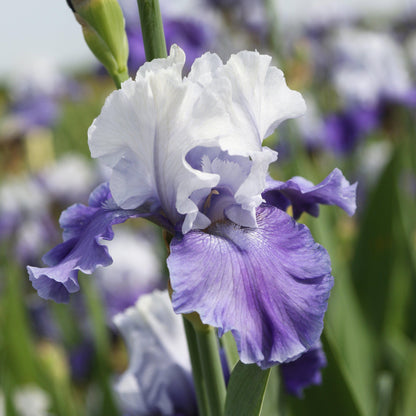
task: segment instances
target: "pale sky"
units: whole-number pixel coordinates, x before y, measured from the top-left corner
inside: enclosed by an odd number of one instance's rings
[[[51,60],[60,68],[69,69],[91,65],[95,59],[87,47],[83,38],[80,26],[75,19],[65,0],[11,0],[2,2],[2,10],[0,14],[0,80],[11,77],[14,73],[22,71],[22,67],[30,66],[36,59]]]
[[[65,0],[3,0],[0,16],[0,80],[11,77],[39,60],[50,60],[63,70],[91,65],[96,61],[86,45],[82,36],[81,30]],[[278,0],[277,5],[284,8],[277,13],[284,17],[283,21],[289,22],[307,19],[311,17],[311,11],[324,14],[328,13],[335,7],[338,12],[344,7],[360,10],[361,14],[371,14],[383,12],[402,14],[416,10],[416,0],[282,0]],[[305,3],[307,3],[309,12],[305,13]]]

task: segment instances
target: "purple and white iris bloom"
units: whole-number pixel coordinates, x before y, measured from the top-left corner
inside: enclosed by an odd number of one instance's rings
[[[120,407],[125,416],[141,416],[153,414],[190,416],[196,414],[196,401],[191,372],[191,367],[182,320],[173,311],[168,292],[156,291],[141,296],[134,305],[116,315],[113,319],[115,325],[125,340],[129,356],[129,368],[115,381],[114,388],[120,403]],[[321,368],[326,366],[326,359],[320,341],[309,350],[292,362],[283,364],[280,368],[283,381],[288,392],[293,395],[302,396],[303,389],[313,384],[321,384]]]
[[[331,49],[333,54],[332,75],[334,85],[338,93],[344,100],[348,106],[376,106],[383,100],[405,103],[413,100],[414,86],[407,65],[404,51],[393,37],[386,33],[368,31],[349,28],[343,28],[336,33],[331,43]]]
[[[163,415],[174,415],[191,416],[197,414],[195,393],[193,385],[191,366],[182,320],[173,312],[168,292],[156,291],[155,292],[141,296],[135,305],[118,314],[114,318],[114,323],[125,340],[129,355],[129,367],[116,382],[114,387],[119,400],[121,409],[125,416]]]
[[[108,97],[102,111],[89,129],[89,144],[92,155],[112,169],[109,185],[104,184],[92,193],[88,206],[74,205],[63,213],[60,220],[65,241],[47,253],[44,260],[48,267],[42,268],[28,267],[30,279],[41,297],[67,302],[70,293],[79,290],[77,272],[91,273],[96,267],[109,265],[112,261],[105,246],[100,244],[100,239],[113,239],[112,225],[123,222],[131,217],[145,217],[163,227],[173,235],[168,260],[173,307],[176,313],[198,313],[203,323],[217,327],[219,336],[230,330],[233,334],[243,363],[256,363],[263,368],[293,359],[312,347],[319,339],[323,326],[323,318],[333,281],[329,257],[325,249],[314,241],[307,227],[298,223],[283,210],[287,207],[263,200],[268,167],[278,156],[270,149],[262,146],[262,140],[271,134],[282,121],[304,114],[305,104],[300,94],[288,88],[282,71],[270,65],[271,57],[246,51],[233,55],[225,65],[217,55],[208,53],[195,61],[188,76],[183,78],[181,74],[185,60],[184,51],[173,45],[169,58],[148,62],[140,68],[135,80],[130,79]],[[336,204],[352,214],[355,206],[355,189],[338,170],[316,187],[297,179],[285,187],[280,181],[274,183],[277,192],[304,211],[316,213],[318,203]],[[273,184],[267,181],[267,192],[273,192]]]

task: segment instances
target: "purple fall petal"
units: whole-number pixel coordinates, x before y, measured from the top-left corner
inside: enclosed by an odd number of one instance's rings
[[[314,241],[307,227],[296,223],[289,215],[271,206],[264,205],[257,209],[258,228],[242,228],[228,221],[217,222],[205,231],[192,231],[183,236],[176,236],[171,243],[171,253],[168,259],[171,285],[173,290],[172,301],[176,313],[198,312],[203,322],[218,328],[219,336],[228,331],[232,332],[236,340],[241,361],[245,363],[256,363],[263,368],[292,359],[313,346],[319,339],[323,326],[323,318],[333,280],[331,273],[330,260],[326,250]]]
[[[107,266],[112,263],[107,247],[99,243],[100,239],[112,240],[113,236],[112,226],[123,222],[130,218],[144,216],[138,210],[123,210],[113,204],[107,184],[102,184],[90,195],[89,206],[75,204],[62,213],[60,223],[63,229],[64,242],[52,249],[42,259],[48,267],[41,268],[28,266],[27,269],[33,286],[42,298],[51,299],[57,302],[69,302],[69,293],[73,293],[79,290],[77,275],[79,270],[90,275],[98,266]]]
[[[280,366],[281,372],[286,389],[289,393],[298,397],[302,397],[303,393],[303,389],[312,385],[318,385],[322,383],[321,369],[327,365],[326,358],[320,342],[319,341],[316,345],[292,362],[285,363]]]
[[[349,215],[353,215],[356,209],[356,192],[357,182],[351,185],[338,168],[336,168],[319,184],[315,186],[313,183],[299,176],[294,177],[286,182],[268,180],[266,189],[262,195],[266,202],[281,209],[286,210],[289,205],[292,205],[294,218],[297,220],[304,211],[315,217],[319,216],[319,204],[331,205],[335,205],[343,209]]]

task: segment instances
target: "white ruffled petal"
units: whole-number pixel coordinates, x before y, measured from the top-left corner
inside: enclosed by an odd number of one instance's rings
[[[217,145],[219,136],[227,128],[228,118],[209,91],[197,84],[181,78],[181,72],[184,61],[184,53],[176,46],[171,49],[171,56],[164,60],[156,60],[146,64],[139,71],[135,81],[129,80],[122,84],[121,89],[113,92],[107,100],[100,115],[96,119],[89,130],[89,143],[92,156],[99,158],[108,166],[113,169],[110,186],[115,201],[121,207],[131,209],[150,201],[153,205],[158,204],[174,225],[184,216],[189,215],[187,226],[192,228],[193,222],[198,217],[198,208],[189,197],[195,190],[214,187],[218,180],[218,176],[196,171],[187,164],[185,157],[189,150],[201,143],[209,145]]]
[[[253,210],[259,206],[263,202],[263,198],[261,196],[266,184],[266,178],[269,165],[277,159],[277,152],[265,147],[260,152],[252,153],[251,158],[252,164],[250,172],[245,181],[240,186],[235,195],[236,202],[241,205],[243,209],[252,211],[254,216],[255,215]]]
[[[200,84],[206,86],[212,81],[215,71],[223,65],[221,58],[217,54],[208,52],[203,55],[195,60],[188,75],[188,79],[192,81]]]
[[[270,65],[272,57],[256,52],[243,51],[231,56],[225,66],[216,54],[207,53],[195,61],[187,79],[209,88],[222,104],[232,123],[231,131],[227,131],[220,140],[221,149],[233,155],[250,155],[251,152],[260,150],[262,141],[271,134],[282,121],[300,116],[306,111],[306,106],[301,94],[288,88],[282,71]]]
[[[123,156],[114,167],[112,173],[110,188],[113,197],[121,208],[126,209],[133,209],[151,201],[153,205],[158,205],[158,200],[154,191],[154,182],[150,172],[146,170],[146,166],[141,161],[134,153],[130,153]]]
[[[181,78],[185,55],[179,47],[173,45],[169,58],[150,61],[139,69],[136,79],[124,82],[120,90],[113,92],[107,100],[100,115],[89,129],[89,140],[92,156],[99,158],[112,169],[110,188],[116,203],[124,209],[133,209],[146,203],[153,209],[160,208],[174,226],[181,222],[183,234],[193,229],[204,228],[225,216],[243,226],[256,226],[255,210],[263,201],[261,194],[265,186],[265,178],[269,164],[276,159],[276,153],[262,146],[262,141],[285,119],[301,115],[305,109],[305,104],[300,94],[288,88],[282,72],[274,67],[270,67],[271,57],[254,52],[244,51],[232,56],[225,65],[216,54],[207,53],[195,61],[188,77]],[[200,162],[200,158],[206,157],[209,167]]]
[[[274,67],[270,67],[271,57],[266,55],[261,55],[256,52],[243,51],[232,56],[223,68],[223,73],[230,81],[232,85],[233,104],[240,109],[238,120],[236,120],[242,131],[255,131],[250,141],[257,140],[257,145],[261,144],[262,140],[272,133],[277,126],[284,120],[302,115],[306,109],[305,102],[299,93],[288,88],[282,71]]]
[[[166,70],[176,75],[177,79],[180,80],[182,79],[182,70],[185,63],[185,53],[181,48],[176,45],[172,45],[170,51],[170,55],[166,58],[161,58],[155,59],[149,62],[145,62],[138,70],[136,76],[136,81],[140,78],[145,78],[149,75],[152,75],[162,70]]]
[[[118,205],[124,208],[134,208],[138,206],[151,196],[157,198],[152,170],[152,156],[153,150],[152,139],[155,135],[156,127],[155,109],[151,91],[145,82],[136,82],[129,80],[122,84],[122,88],[114,92],[108,97],[100,114],[94,121],[88,131],[89,145],[92,157],[98,158],[107,166],[114,169],[110,184],[113,195]],[[131,205],[132,200],[136,202],[136,206]],[[136,186],[137,181],[141,182],[140,186]],[[140,178],[135,177],[139,174]]]

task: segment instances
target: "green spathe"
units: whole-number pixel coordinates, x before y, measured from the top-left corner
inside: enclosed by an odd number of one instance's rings
[[[96,57],[106,68],[109,73],[115,81],[117,86],[128,77],[127,61],[129,52],[124,19],[121,9],[117,0],[71,0],[72,9],[75,10],[75,17],[82,27],[84,37],[89,47]]]

